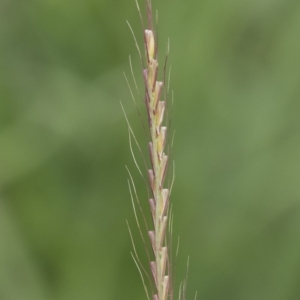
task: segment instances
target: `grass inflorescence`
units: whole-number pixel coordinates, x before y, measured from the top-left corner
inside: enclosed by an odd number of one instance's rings
[[[144,30],[144,58],[138,45],[137,40],[129,23],[128,24],[132,33],[139,53],[143,68],[142,73],[144,85],[144,102],[148,120],[147,125],[149,133],[150,139],[148,146],[149,158],[151,167],[147,170],[150,194],[149,201],[150,210],[153,223],[150,231],[146,223],[153,254],[150,256],[147,249],[150,266],[150,276],[140,261],[140,260],[133,242],[134,253],[132,255],[142,279],[148,300],[150,298],[143,274],[152,279],[153,285],[151,298],[154,300],[172,300],[174,295],[173,288],[172,255],[172,217],[170,211],[170,192],[172,188],[173,179],[167,188],[165,180],[169,163],[169,156],[167,153],[171,147],[169,145],[169,131],[166,120],[167,108],[167,97],[169,88],[166,85],[166,67],[169,50],[169,43],[167,43],[167,50],[164,67],[162,69],[163,73],[161,81],[159,78],[158,47],[157,34],[154,26],[152,5],[151,0],[146,0],[147,20],[146,27],[144,24],[142,15],[137,0],[136,3]],[[132,200],[135,216],[144,244],[146,244],[141,230],[136,211],[134,198],[136,198],[139,207],[141,208],[136,192],[132,176],[127,168],[130,177],[129,184],[129,188]],[[131,136],[132,136],[140,152],[142,151],[125,114],[129,128],[130,144],[132,155]],[[180,285],[179,292],[179,299],[185,299],[186,287],[186,280]],[[134,161],[140,174],[143,176],[134,156],[133,154]],[[133,74],[134,83],[137,89],[135,78]],[[132,243],[133,237],[129,228]],[[130,59],[130,66],[132,72],[132,65]],[[129,86],[131,95],[133,95],[131,88]]]

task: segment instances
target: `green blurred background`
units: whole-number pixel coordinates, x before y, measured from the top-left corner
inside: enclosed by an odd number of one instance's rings
[[[134,1],[98,0],[73,1],[69,0],[0,0],[0,300],[84,300],[146,299],[139,276],[130,255],[132,248],[125,221],[129,220],[139,251],[144,252],[136,229],[127,184],[126,164],[132,170],[141,200],[146,203],[146,194],[143,183],[134,167],[129,147],[127,127],[120,105],[121,99],[136,134],[144,146],[147,140],[124,78],[123,71],[131,75],[127,56],[131,55],[136,76],[140,76],[140,63],[131,33],[125,21],[129,20],[141,45],[142,29]],[[162,60],[167,38],[171,40],[172,86],[175,96],[171,125],[176,132],[173,156],[176,162],[176,178],[172,196],[174,215],[174,237],[180,236],[181,241],[176,270],[177,281],[185,276],[186,260],[190,256],[188,300],[198,291],[198,299],[223,300],[300,300],[300,100],[300,2],[296,0],[203,0],[199,1],[155,0],[154,5],[159,9],[159,40]]]

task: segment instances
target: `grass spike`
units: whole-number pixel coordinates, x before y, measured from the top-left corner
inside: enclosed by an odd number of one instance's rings
[[[153,10],[151,0],[145,0],[146,6],[147,25],[144,26],[142,14],[137,0],[135,0],[138,11],[144,31],[144,47],[145,55],[143,56],[132,28],[128,21],[127,22],[134,39],[135,44],[143,66],[142,75],[144,82],[144,102],[146,109],[148,119],[149,139],[148,145],[150,168],[147,168],[149,192],[150,190],[149,200],[150,210],[153,223],[152,228],[149,230],[138,198],[132,176],[127,168],[130,178],[130,189],[131,196],[133,201],[133,192],[144,218],[145,224],[152,249],[153,249],[153,258],[150,262],[150,268],[155,289],[152,292],[152,300],[173,300],[173,276],[172,253],[173,218],[172,207],[169,199],[172,191],[175,178],[175,164],[172,159],[172,177],[165,182],[165,178],[170,160],[174,139],[175,131],[170,135],[171,121],[169,117],[172,113],[172,109],[174,101],[174,92],[170,88],[171,67],[167,67],[170,50],[170,40],[168,39],[166,46],[166,55],[161,71],[158,59],[158,36],[157,32],[158,24],[158,12]],[[134,158],[134,162],[139,172],[141,171],[135,158],[131,143],[131,134],[140,152],[140,147],[133,132],[122,106],[129,129],[130,143],[131,152]],[[187,281],[187,275],[185,279],[180,285],[179,292],[179,300],[185,300]],[[136,79],[134,75],[131,58],[129,57],[130,68],[134,84],[138,94],[140,95]],[[137,267],[139,264],[139,259],[136,253],[134,257]],[[178,254],[179,242],[179,237],[176,252],[176,258]],[[132,89],[130,87],[130,92],[136,104]],[[169,104],[167,98],[170,93],[171,103]],[[188,271],[189,258],[188,258],[187,271]],[[125,77],[128,85],[129,85],[127,77]],[[134,207],[134,213],[136,216],[136,210]],[[168,107],[171,106],[170,113]]]

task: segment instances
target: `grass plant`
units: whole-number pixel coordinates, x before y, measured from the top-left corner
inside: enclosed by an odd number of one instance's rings
[[[142,14],[137,1],[136,3],[144,30],[144,59],[138,45],[137,40],[131,27],[128,23],[133,35],[140,57],[143,67],[142,73],[144,85],[144,96],[143,100],[147,114],[148,122],[148,128],[150,139],[148,146],[150,164],[151,166],[148,170],[148,184],[150,192],[149,203],[152,220],[153,222],[151,231],[146,223],[146,226],[153,253],[152,260],[147,250],[150,266],[151,277],[143,266],[140,260],[134,245],[132,234],[129,228],[131,238],[133,243],[134,251],[133,258],[141,275],[147,298],[150,299],[149,293],[144,278],[143,274],[147,276],[154,283],[151,298],[154,300],[172,300],[174,295],[173,287],[172,254],[172,216],[170,206],[170,193],[173,184],[174,174],[169,187],[166,187],[165,180],[170,159],[168,153],[170,148],[169,129],[167,125],[171,123],[167,119],[167,100],[169,92],[166,82],[170,79],[166,77],[167,69],[167,61],[169,50],[169,43],[167,43],[167,51],[161,77],[159,74],[158,49],[157,33],[155,29],[152,5],[151,0],[146,0],[147,22],[145,27]],[[133,196],[136,192],[133,179],[128,169],[130,179],[129,187],[137,223],[145,246],[146,244],[140,226],[136,212]],[[179,294],[179,299],[185,299],[186,289],[186,280],[180,285]],[[141,149],[125,114],[129,127],[129,135],[132,135],[141,153]],[[138,165],[132,150],[131,141],[130,146],[133,156],[134,161],[140,173],[142,173]],[[131,94],[133,94],[126,76],[125,77],[129,86]],[[132,73],[137,90],[138,89],[134,75]],[[141,207],[138,199],[137,204]],[[130,64],[132,70],[131,59]]]

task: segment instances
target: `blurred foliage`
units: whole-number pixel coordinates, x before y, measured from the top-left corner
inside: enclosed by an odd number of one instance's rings
[[[75,1],[42,0],[1,0],[0,5],[0,289],[0,300],[14,300],[145,299],[139,276],[130,256],[131,244],[125,221],[129,220],[139,249],[143,250],[135,225],[127,184],[126,164],[132,170],[140,196],[147,206],[144,185],[134,167],[129,149],[127,127],[119,102],[123,102],[131,124],[140,140],[147,141],[123,76],[123,71],[130,75],[128,56],[132,56],[136,76],[140,76],[140,63],[131,34],[126,24],[128,19],[142,44],[142,29],[134,1],[98,0]],[[188,299],[193,299],[193,293],[197,290],[199,299],[288,300],[300,299],[300,141],[299,137],[300,27],[300,2],[296,0],[272,0],[182,1],[158,0],[154,2],[159,11],[159,35],[161,52],[169,36],[171,40],[172,87],[175,94],[172,122],[176,135],[173,155],[176,162],[176,179],[173,191],[174,236],[180,235],[181,245],[176,270],[178,281],[185,276],[186,257],[190,255]]]

